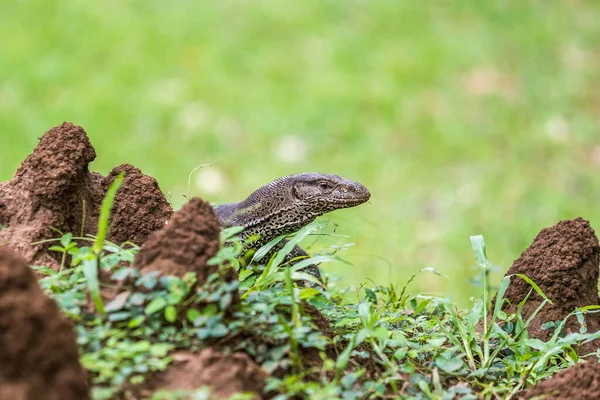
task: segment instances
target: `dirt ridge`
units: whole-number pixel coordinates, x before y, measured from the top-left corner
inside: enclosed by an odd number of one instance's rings
[[[61,314],[55,302],[43,294],[37,283],[33,271],[10,248],[0,248],[0,350],[0,399],[9,399],[85,400],[89,398],[89,392],[86,376],[79,363],[73,323]]]
[[[89,164],[96,158],[96,152],[83,128],[67,121],[45,133],[32,153],[24,160],[11,181],[0,183],[0,222],[5,228],[0,230],[0,243],[6,243],[30,264],[47,266],[55,269],[59,268],[59,254],[48,251],[49,243],[38,243],[59,236],[56,230],[77,235],[95,234],[100,206],[107,190],[119,172],[125,171],[125,179],[118,193],[111,214],[111,229],[107,239],[120,244],[128,239],[141,245],[150,233],[162,227],[172,214],[173,210],[160,190],[155,179],[141,173],[139,169],[126,164],[114,168],[106,178],[89,170]]]
[[[552,337],[553,329],[542,329],[543,324],[549,321],[561,321],[578,307],[600,304],[598,296],[598,288],[600,253],[600,245],[597,237],[589,222],[580,217],[572,220],[561,221],[551,227],[542,229],[531,244],[512,265],[505,275],[524,274],[534,281],[553,303],[544,306],[528,327],[529,336],[546,341]],[[513,276],[505,295],[507,301],[503,306],[503,310],[508,313],[516,313],[517,305],[531,292],[531,286],[523,279]],[[523,318],[528,319],[544,300],[533,291],[523,308]],[[595,313],[584,316],[588,332],[600,331],[600,314]],[[580,325],[574,315],[567,320],[565,327],[565,333],[579,332]],[[581,354],[594,352],[600,344],[600,340],[585,344],[576,350]]]

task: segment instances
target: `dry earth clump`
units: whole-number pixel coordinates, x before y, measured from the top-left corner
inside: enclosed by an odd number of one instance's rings
[[[211,348],[207,348],[197,353],[182,351],[172,354],[173,362],[168,369],[154,376],[141,392],[143,397],[158,390],[193,390],[209,385],[215,398],[222,399],[228,398],[236,393],[251,392],[255,393],[254,399],[262,399],[266,375],[261,369],[247,354],[239,352],[231,354],[224,353]]]
[[[600,390],[600,363],[597,361],[588,361],[579,363],[565,370],[558,372],[549,379],[538,383],[516,397],[522,400],[527,400],[535,398],[551,399],[596,400],[599,398]]]
[[[204,283],[210,274],[217,272],[219,266],[207,264],[208,260],[217,254],[219,247],[220,228],[218,220],[210,204],[198,198],[193,198],[178,211],[174,213],[168,223],[150,235],[135,257],[134,264],[143,274],[153,271],[157,271],[163,275],[173,275],[181,277],[187,272],[196,272],[199,284]]]
[[[116,168],[106,177],[88,170],[88,165],[96,158],[96,153],[82,127],[66,122],[45,132],[34,151],[21,164],[12,181],[0,183],[0,225],[5,226],[0,231],[0,243],[8,243],[27,263],[59,268],[58,255],[47,251],[49,244],[31,244],[48,239],[59,236],[51,227],[65,233],[70,232],[75,235],[96,234],[99,210],[106,191],[120,171],[125,171],[126,177],[119,191],[112,211],[110,240],[119,243],[129,240],[142,244],[151,232],[163,226],[173,212],[158,186],[155,179],[142,174],[138,169],[129,165],[122,165]]]
[[[578,307],[599,304],[598,289],[600,246],[594,231],[587,220],[579,218],[572,220],[562,221],[551,227],[543,229],[531,244],[512,265],[506,275],[524,274],[534,281],[553,303],[545,305],[528,327],[529,336],[545,341],[549,340],[553,333],[552,329],[542,329],[543,324],[550,321],[561,321]],[[513,277],[505,295],[506,300],[503,309],[509,313],[515,313],[517,305],[532,291],[530,284],[518,277]],[[529,318],[544,299],[533,291],[523,308],[523,319]],[[585,320],[588,333],[600,330],[600,314],[586,314]],[[581,326],[573,315],[568,320],[564,328],[567,333],[579,332]],[[596,351],[600,343],[596,340],[582,345],[577,351],[582,354]]]
[[[137,168],[128,164],[123,164],[114,168],[107,177],[102,180],[102,191],[104,195],[120,172],[124,172],[125,176],[122,184],[116,195],[111,211],[109,240],[117,244],[129,241],[139,245],[143,244],[151,233],[163,227],[174,212],[166,200],[155,178],[145,175]]]
[[[89,391],[86,381],[86,376],[78,361],[78,352],[72,323],[62,316],[53,300],[45,296],[36,281],[34,274],[24,261],[11,250],[3,246],[0,250],[0,399],[19,399],[80,400],[89,398]]]

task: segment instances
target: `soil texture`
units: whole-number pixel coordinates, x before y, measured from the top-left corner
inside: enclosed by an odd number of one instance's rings
[[[595,400],[599,398],[600,390],[600,363],[596,361],[589,361],[579,363],[565,370],[558,372],[549,379],[538,383],[516,397],[522,400],[529,400],[537,397],[545,399],[584,400]]]
[[[211,387],[215,399],[225,399],[237,393],[248,392],[256,393],[254,399],[263,399],[262,395],[265,384],[266,375],[261,369],[247,354],[238,352],[230,354],[207,348],[198,353],[192,353],[183,351],[172,354],[174,361],[167,370],[158,374],[151,379],[142,391],[142,398],[157,390],[193,390],[205,386]]]
[[[154,178],[143,174],[138,168],[128,164],[123,164],[114,168],[102,181],[102,192],[106,192],[120,172],[125,172],[124,180],[115,198],[111,211],[111,219],[109,235],[109,240],[117,244],[129,241],[139,245],[143,245],[151,233],[162,228],[174,212],[163,194]]]
[[[0,222],[5,228],[0,230],[0,244],[7,243],[29,264],[42,265],[58,269],[59,253],[48,252],[49,243],[33,243],[60,236],[53,228],[64,233],[71,232],[76,236],[96,233],[99,209],[107,189],[120,171],[125,171],[126,177],[118,193],[111,219],[112,228],[108,239],[119,244],[126,240],[131,240],[141,245],[151,232],[163,226],[173,212],[154,179],[143,174],[137,169],[129,165],[122,165],[116,168],[105,178],[97,173],[89,172],[88,165],[96,158],[96,153],[82,127],[66,122],[45,133],[32,153],[21,164],[12,181],[0,183]]]
[[[79,363],[74,331],[71,321],[62,316],[53,300],[44,295],[38,285],[33,272],[20,257],[7,247],[2,247],[0,253],[0,399],[22,399],[77,400],[90,398],[85,374]]]
[[[587,220],[578,218],[573,220],[562,221],[551,227],[543,229],[531,244],[512,265],[506,275],[524,274],[534,281],[553,303],[545,305],[537,315],[528,328],[529,336],[546,341],[550,340],[553,329],[542,329],[542,325],[549,321],[561,321],[578,307],[599,304],[598,289],[600,246],[594,231]],[[531,286],[522,278],[513,276],[505,296],[504,312],[515,313],[517,306],[531,291]],[[523,317],[527,320],[544,300],[534,290],[523,308]],[[585,316],[587,332],[595,332],[600,330],[600,314],[590,313]],[[580,325],[573,315],[568,320],[565,326],[566,333],[580,332]],[[599,340],[582,345],[578,350],[580,354],[595,352],[599,345]]]
[[[160,274],[167,275],[183,276],[186,272],[196,272],[199,285],[204,283],[210,274],[217,272],[219,266],[207,264],[208,260],[217,254],[219,247],[219,241],[220,229],[219,222],[210,204],[198,198],[193,198],[178,211],[174,213],[169,222],[160,229],[151,234],[135,257],[134,264],[143,274],[157,270]]]

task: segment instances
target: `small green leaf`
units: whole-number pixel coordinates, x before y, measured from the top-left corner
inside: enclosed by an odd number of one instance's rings
[[[285,236],[280,236],[276,238],[275,238],[259,249],[253,254],[252,262],[256,262],[260,261],[277,245],[284,239],[285,239]]]
[[[150,354],[155,357],[161,357],[159,358],[165,357],[168,353],[173,347],[173,345],[166,343],[156,343],[158,344],[153,344],[151,348],[150,349]]]
[[[374,337],[381,341],[382,340],[387,339],[389,335],[387,329],[381,326],[379,326],[374,329],[371,334]]]
[[[442,356],[438,356],[435,360],[436,365],[442,370],[447,373],[452,373],[457,371],[463,367],[464,363],[460,356],[455,356],[450,358],[446,358]]]
[[[129,321],[128,326],[128,328],[135,328],[141,325],[145,320],[145,316],[143,315],[139,315]]]
[[[208,317],[216,315],[218,311],[216,304],[208,304],[203,308],[202,313],[204,316]]]
[[[244,281],[255,272],[249,269],[245,269],[245,270],[240,271],[239,276],[239,281],[242,282]]]
[[[150,315],[159,311],[166,307],[167,303],[165,299],[161,297],[156,297],[146,306],[144,311],[146,315]]]
[[[136,292],[130,296],[128,300],[130,304],[137,306],[140,306],[144,304],[146,300],[146,295],[142,293],[138,292]]]
[[[111,279],[114,280],[120,281],[125,279],[131,275],[131,268],[127,267],[124,267],[119,269],[112,274]]]
[[[141,384],[145,381],[145,377],[142,375],[135,375],[130,378],[130,383],[133,385],[137,385]]]
[[[67,233],[61,237],[60,240],[61,245],[65,248],[69,245],[72,239],[72,233]]]
[[[489,266],[489,262],[487,257],[485,243],[484,239],[482,235],[470,236],[473,251],[475,255],[476,259],[478,265],[485,268]]]
[[[223,324],[219,323],[212,327],[210,331],[210,336],[217,338],[223,337],[229,333],[229,329]]]
[[[426,299],[422,301],[421,301],[415,309],[414,312],[415,315],[419,314],[422,310],[424,310],[431,301],[433,299]]]
[[[321,292],[317,289],[313,288],[305,288],[300,291],[298,298],[302,300],[310,299],[311,298],[319,294]]]
[[[120,321],[124,321],[130,318],[132,314],[128,311],[120,311],[122,312],[118,312],[110,313],[108,316],[108,320],[113,322]]]
[[[342,378],[340,382],[344,388],[349,388],[353,385],[357,378],[358,377],[354,374],[350,373],[351,374],[348,374],[343,377]]]
[[[150,350],[151,344],[148,340],[141,340],[134,343],[132,350],[138,352],[142,352],[144,353]]]
[[[365,288],[365,295],[368,301],[369,300],[371,303],[376,304],[377,304],[377,298],[375,292],[367,288]]]
[[[206,328],[199,328],[196,332],[197,337],[202,340],[207,339],[210,335],[210,329]]]
[[[221,242],[225,242],[229,239],[230,239],[245,229],[241,226],[232,226],[234,227],[230,227],[222,229],[220,234],[221,238]]]
[[[186,312],[186,318],[187,318],[189,322],[193,324],[196,319],[202,315],[197,309],[195,309],[191,308],[193,309],[188,309]]]
[[[551,329],[555,327],[555,321],[547,321],[541,325],[541,328],[542,330],[546,330]]]
[[[395,359],[400,361],[405,357],[406,357],[408,350],[407,348],[401,348],[395,351],[394,356]]]
[[[169,305],[165,308],[164,315],[166,320],[170,322],[175,322],[177,317],[177,312],[175,306],[171,305]]]
[[[226,310],[229,306],[230,305],[232,300],[232,296],[231,293],[224,293],[219,300],[219,306],[221,310]]]

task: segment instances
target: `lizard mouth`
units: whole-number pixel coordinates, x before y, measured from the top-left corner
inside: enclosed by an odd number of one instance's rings
[[[348,206],[352,206],[361,204],[366,202],[369,200],[370,196],[363,196],[361,197],[348,198],[340,197],[334,198],[334,201],[340,204],[343,204]]]
[[[332,197],[334,201],[340,204],[347,206],[353,206],[361,204],[369,200],[371,195],[369,191],[361,184],[356,183],[352,185],[339,185],[335,187],[332,193]]]

